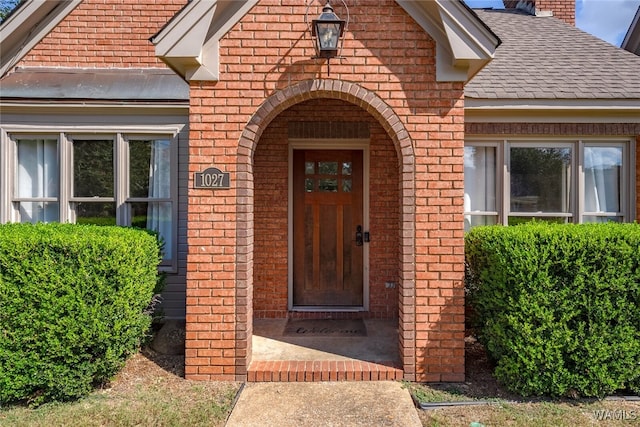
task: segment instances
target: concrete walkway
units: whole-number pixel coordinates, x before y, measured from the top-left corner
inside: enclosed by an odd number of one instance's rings
[[[399,382],[383,381],[361,382],[342,382],[291,383],[247,383],[240,395],[226,425],[228,427],[247,427],[251,426],[304,427],[317,426],[336,427],[359,426],[385,426],[420,427],[421,423],[409,392]]]

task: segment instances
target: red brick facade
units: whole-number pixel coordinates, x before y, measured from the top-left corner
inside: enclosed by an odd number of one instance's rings
[[[90,67],[129,68],[166,67],[155,55],[154,46],[148,41],[164,24],[182,8],[187,0],[85,0],[61,22],[20,62],[20,66],[89,68]]]
[[[296,1],[264,1],[253,8],[221,41],[221,80],[214,84],[191,84],[190,173],[196,172],[213,163],[222,164],[235,178],[235,188],[225,191],[191,190],[189,200],[189,237],[192,243],[189,250],[187,285],[187,377],[195,379],[244,379],[250,358],[251,320],[256,309],[263,315],[282,315],[286,300],[281,287],[273,286],[285,279],[283,265],[287,253],[270,251],[275,243],[282,252],[285,246],[259,238],[257,230],[268,225],[257,216],[277,194],[265,190],[270,179],[282,181],[283,177],[266,173],[269,161],[283,161],[283,143],[276,136],[289,116],[303,112],[308,102],[340,106],[338,111],[325,111],[341,118],[338,112],[358,116],[372,124],[372,157],[398,153],[388,163],[389,176],[374,177],[388,186],[397,185],[397,194],[371,200],[386,205],[379,227],[397,233],[384,242],[384,254],[395,254],[374,267],[376,248],[372,247],[371,267],[380,269],[380,277],[372,275],[371,315],[388,317],[399,313],[401,359],[405,378],[426,381],[464,380],[464,316],[462,198],[463,182],[463,84],[435,83],[434,42],[395,2],[366,1],[350,8],[352,19],[346,37],[342,61],[333,60],[329,78],[325,61],[310,59],[314,52],[304,23],[306,8]],[[380,283],[396,277],[400,287],[392,292],[380,289]],[[379,40],[378,32],[364,31],[372,25],[389,29],[389,39]],[[281,236],[284,229],[281,208],[271,209],[280,219],[273,225]],[[398,226],[390,225],[389,215],[395,215]],[[308,13],[314,17],[319,11],[319,4]],[[347,14],[336,5],[337,15]],[[280,153],[270,157],[269,149]],[[260,268],[269,263],[271,270]]]
[[[188,169],[188,186],[186,290],[186,378],[201,380],[246,380],[251,359],[252,319],[288,317],[288,194],[289,160],[288,130],[291,123],[317,121],[367,123],[370,135],[370,184],[369,311],[362,316],[398,320],[400,367],[390,366],[377,378],[425,381],[464,381],[464,252],[463,183],[465,132],[469,135],[640,135],[638,125],[479,123],[464,124],[464,83],[436,83],[435,42],[394,0],[362,0],[350,3],[350,19],[340,59],[331,59],[330,76],[326,60],[316,60],[305,17],[317,17],[325,1],[312,1],[310,9],[300,0],[264,0],[250,10],[220,41],[220,73],[218,82],[190,82],[188,158],[179,164]],[[183,0],[85,0],[21,61],[19,66],[135,68],[162,67],[149,40],[187,1]],[[214,165],[231,174],[230,190],[193,189],[193,174]],[[576,13],[569,10],[574,1],[538,1],[536,6],[572,23]],[[335,12],[344,18],[347,14],[340,2],[334,2]],[[296,378],[306,378],[307,373],[296,365]],[[637,194],[640,190],[640,167],[636,167]],[[253,373],[253,379],[267,378]]]

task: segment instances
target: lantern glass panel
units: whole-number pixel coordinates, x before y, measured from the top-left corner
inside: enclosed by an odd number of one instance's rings
[[[318,41],[320,51],[329,50],[337,50],[339,35],[340,37],[340,22],[317,22],[316,25],[317,26],[316,30]]]

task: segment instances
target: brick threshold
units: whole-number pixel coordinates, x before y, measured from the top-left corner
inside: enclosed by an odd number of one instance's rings
[[[373,381],[402,380],[404,371],[393,362],[370,362],[358,360],[343,360],[337,361],[254,361],[248,366],[247,382],[308,382],[331,381]]]

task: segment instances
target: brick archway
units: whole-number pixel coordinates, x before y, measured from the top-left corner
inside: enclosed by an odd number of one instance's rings
[[[405,379],[414,381],[416,376],[415,355],[415,217],[415,187],[414,183],[415,161],[412,141],[399,116],[376,94],[354,83],[328,79],[317,79],[302,82],[276,92],[264,101],[248,122],[239,140],[237,171],[237,192],[238,204],[236,232],[237,237],[236,254],[237,266],[236,291],[236,312],[238,313],[235,334],[237,352],[236,367],[238,376],[245,374],[251,357],[253,274],[253,177],[252,162],[254,152],[262,134],[272,120],[289,107],[304,101],[319,98],[331,98],[346,101],[362,108],[380,123],[393,142],[401,165],[400,178],[400,196],[402,200],[400,234],[400,257],[401,261],[399,307],[399,344]]]

